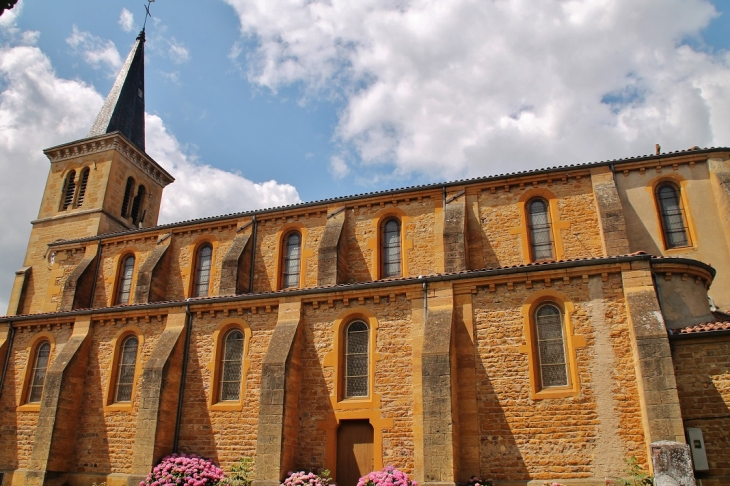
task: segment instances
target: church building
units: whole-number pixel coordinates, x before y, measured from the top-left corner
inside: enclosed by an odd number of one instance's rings
[[[161,225],[157,224],[163,189],[175,179],[145,152],[144,34],[140,34],[87,138],[45,149],[51,167],[23,265],[17,270],[7,315],[0,318],[0,482],[4,485],[136,486],[162,457],[176,451],[210,458],[226,470],[243,456],[255,459],[255,486],[277,486],[290,470],[329,470],[339,486],[354,486],[361,475],[392,464],[425,486],[464,484],[473,474],[503,485],[560,483],[605,486],[607,479],[624,476],[629,457],[650,472],[652,444],[662,440],[690,444],[695,474],[705,486],[730,483],[730,316],[720,310],[730,308],[730,148],[703,148],[563,166],[350,196]]]

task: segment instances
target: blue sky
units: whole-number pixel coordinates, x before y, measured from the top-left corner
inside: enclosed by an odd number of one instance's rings
[[[156,0],[147,28],[146,65],[147,151],[178,179],[165,192],[161,222],[178,220],[416,184],[651,153],[658,142],[664,150],[730,145],[730,12],[728,2],[701,0],[530,1],[526,0],[208,0],[204,2]],[[20,267],[49,166],[41,149],[85,136],[143,22],[143,0],[23,0],[0,18],[0,167],[3,187],[0,214],[5,231],[0,240],[0,308],[6,305],[14,270]]]

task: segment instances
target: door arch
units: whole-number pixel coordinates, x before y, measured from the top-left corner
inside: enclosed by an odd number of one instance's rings
[[[373,471],[373,449],[374,429],[368,420],[342,420],[337,430],[337,464],[335,480],[338,486],[356,486],[359,478]]]

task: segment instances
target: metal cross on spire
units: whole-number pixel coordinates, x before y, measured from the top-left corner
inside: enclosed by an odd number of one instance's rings
[[[150,12],[150,4],[154,2],[156,0],[147,0],[147,5],[143,5],[146,11],[142,32],[145,32],[146,22],[148,18],[152,17],[152,16]]]

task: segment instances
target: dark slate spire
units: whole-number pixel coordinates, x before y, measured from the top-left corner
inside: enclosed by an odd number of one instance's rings
[[[141,150],[145,152],[145,130],[144,115],[145,111],[144,92],[144,50],[145,34],[143,30],[139,35],[120,72],[108,96],[89,133],[89,137],[117,131],[123,134]]]

